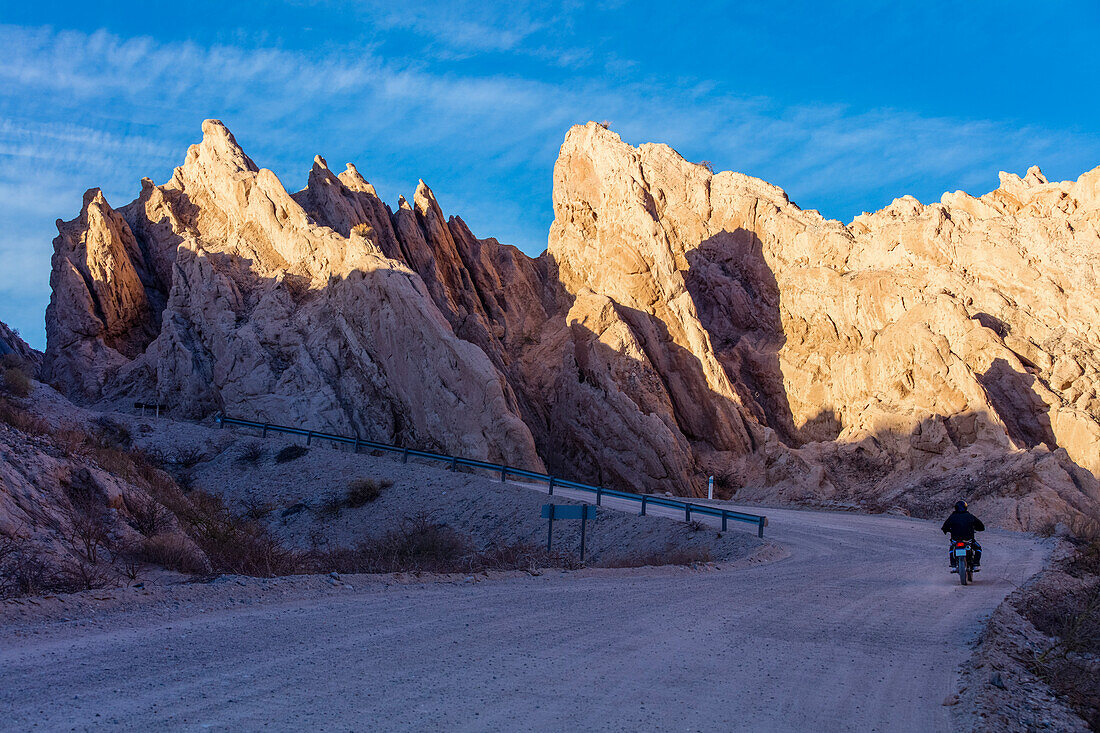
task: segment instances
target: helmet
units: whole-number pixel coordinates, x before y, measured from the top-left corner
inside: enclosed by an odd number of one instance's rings
[[[967,510],[968,506],[967,502],[963,500],[959,500],[955,505],[955,510],[961,512]]]

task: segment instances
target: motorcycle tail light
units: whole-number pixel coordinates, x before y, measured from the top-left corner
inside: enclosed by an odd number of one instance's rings
[[[964,547],[966,543],[962,542],[957,542],[956,545],[956,547]]]

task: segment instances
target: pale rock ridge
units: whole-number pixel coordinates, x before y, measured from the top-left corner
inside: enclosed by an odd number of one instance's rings
[[[1071,182],[1049,182],[1036,167],[1021,177],[1003,173],[1000,188],[978,198],[958,191],[929,206],[907,196],[846,226],[795,206],[781,189],[754,178],[689,163],[664,144],[632,147],[594,122],[568,131],[554,173],[554,219],[546,255],[533,259],[492,239],[478,240],[456,216],[447,219],[426,184],[391,212],[351,163],[338,177],[318,155],[304,190],[290,196],[270,171],[258,169],[219,122],[207,121],[203,139],[164,187],[145,181],[139,199],[110,216],[105,201],[58,230],[48,361],[74,393],[87,399],[153,392],[201,414],[220,409],[278,420],[315,420],[316,425],[502,460],[621,488],[699,493],[707,473],[718,475],[720,495],[850,503],[934,513],[963,494],[979,499],[999,524],[1031,528],[1100,500],[1100,377],[1097,260],[1100,247],[1100,167]],[[67,273],[90,271],[90,262],[121,262],[96,295],[120,306],[99,318],[87,280]]]
[[[153,396],[193,415],[225,410],[273,421],[305,422],[321,429],[359,432],[363,437],[411,442],[518,465],[540,465],[530,433],[515,413],[508,386],[482,351],[454,336],[417,275],[361,240],[343,238],[331,229],[317,226],[270,171],[256,168],[220,123],[207,121],[202,144],[190,147],[185,163],[158,192],[146,191],[127,210],[137,230],[160,234],[146,248],[154,252],[167,243],[175,246],[160,333],[144,353],[127,363],[98,357],[110,329],[84,328],[78,345],[94,352],[86,362],[99,368],[101,390],[80,392],[82,397]],[[48,321],[56,328],[85,319],[89,305],[57,288]],[[61,366],[72,359],[69,345],[51,339],[48,360]],[[120,264],[122,273],[145,259],[135,246]],[[96,232],[83,215],[70,226]],[[469,413],[460,429],[450,415]]]

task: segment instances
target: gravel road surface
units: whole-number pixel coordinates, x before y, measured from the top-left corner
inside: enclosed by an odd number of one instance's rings
[[[1040,568],[1048,550],[1032,537],[1006,532],[985,532],[986,562],[974,585],[963,588],[946,569],[946,546],[936,523],[895,517],[769,509],[768,536],[790,551],[785,559],[743,568],[610,570],[410,583],[345,578],[355,588],[303,590],[295,597],[269,592],[284,580],[234,586],[248,602],[231,607],[202,601],[203,588],[191,588],[191,600],[147,612],[129,607],[92,613],[84,606],[72,617],[0,623],[0,729],[107,729],[542,730],[865,730],[951,730],[951,708],[944,706],[983,622],[1010,590]]]

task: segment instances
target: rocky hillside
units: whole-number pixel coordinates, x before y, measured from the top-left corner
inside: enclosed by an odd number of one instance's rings
[[[21,337],[19,333],[0,321],[0,358],[11,355],[33,369],[37,368],[41,361],[43,355],[29,346]]]
[[[459,217],[446,218],[427,185],[392,212],[352,165],[336,176],[318,156],[305,189],[290,195],[271,171],[258,168],[219,121],[206,121],[202,138],[164,186],[144,180],[139,198],[116,211],[96,189],[88,192],[78,218],[57,224],[44,378],[85,403],[154,398],[193,418],[217,411],[444,450],[632,489],[700,493],[707,474],[717,475],[720,495],[862,505],[933,514],[964,494],[1002,525],[1034,528],[1097,505],[1100,467],[1099,167],[1074,182],[1050,183],[1033,167],[1025,178],[1003,173],[1000,188],[977,199],[959,191],[927,206],[907,196],[846,226],[797,207],[781,190],[755,178],[690,163],[664,144],[633,147],[594,122],[568,131],[554,172],[554,220],[547,252],[535,260],[493,239],[477,239]]]

